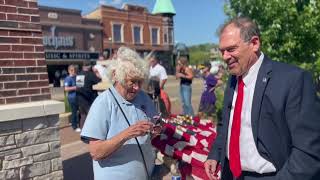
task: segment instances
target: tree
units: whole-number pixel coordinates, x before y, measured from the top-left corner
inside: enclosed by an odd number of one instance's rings
[[[262,47],[262,51],[275,60],[282,61],[294,64],[312,72],[318,85],[318,92],[320,89],[319,85],[320,65],[320,0],[267,0],[269,1],[262,0],[226,0],[225,11],[230,18],[237,16],[247,16],[257,22],[261,31]]]
[[[205,44],[194,45],[189,47],[190,59],[190,64],[195,65],[204,63],[205,61],[209,61],[211,57],[210,56],[210,51],[212,48],[217,46],[218,45],[207,43]]]

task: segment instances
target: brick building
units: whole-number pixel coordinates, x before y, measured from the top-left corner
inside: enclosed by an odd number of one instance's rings
[[[104,33],[103,42],[104,54],[107,54],[111,51],[119,48],[119,47],[124,45],[132,48],[138,51],[143,57],[152,51],[157,51],[161,56],[161,62],[169,72],[173,70],[172,65],[172,53],[174,41],[173,14],[160,13],[155,15],[148,12],[147,8],[141,6],[126,4],[125,3],[121,9],[110,6],[102,5],[92,12],[84,16],[87,18],[100,20],[102,24]]]
[[[48,68],[49,82],[52,83],[54,79],[55,75],[61,75],[66,72],[68,64],[78,64],[80,67],[84,61],[97,60],[102,52],[102,28],[98,20],[82,18],[80,10],[50,7],[43,6],[39,6],[40,19],[43,35],[43,45],[45,49],[45,57]]]

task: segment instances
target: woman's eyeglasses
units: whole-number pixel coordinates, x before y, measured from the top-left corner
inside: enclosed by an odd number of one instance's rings
[[[140,88],[143,82],[142,80],[126,80],[126,85],[128,88],[139,87]]]

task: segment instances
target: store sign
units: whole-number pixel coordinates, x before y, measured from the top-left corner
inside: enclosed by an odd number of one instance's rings
[[[74,37],[72,36],[55,36],[55,34],[56,26],[53,26],[49,29],[51,29],[51,36],[44,36],[43,39],[43,45],[47,47],[55,47],[53,48],[57,49],[61,47],[67,48],[68,47],[73,47],[74,45]]]
[[[48,59],[71,59],[69,60],[76,59],[98,59],[99,57],[99,53],[95,53],[79,52],[45,52],[45,58]]]
[[[58,14],[54,12],[49,12],[48,14],[48,18],[53,19],[58,19]]]

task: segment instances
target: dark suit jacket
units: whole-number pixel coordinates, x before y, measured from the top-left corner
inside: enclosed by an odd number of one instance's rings
[[[259,153],[263,157],[267,160],[273,163],[277,171],[275,179],[282,180],[304,180],[319,179],[320,161],[320,106],[310,74],[296,67],[282,63],[273,61],[265,56],[264,60],[259,70],[256,82],[251,114],[252,128],[255,143]],[[233,96],[236,85],[236,77],[231,76],[226,87],[224,98],[224,105],[222,121],[218,123],[218,135],[210,153],[208,159],[213,159],[219,161],[223,167],[225,161],[229,119]]]

